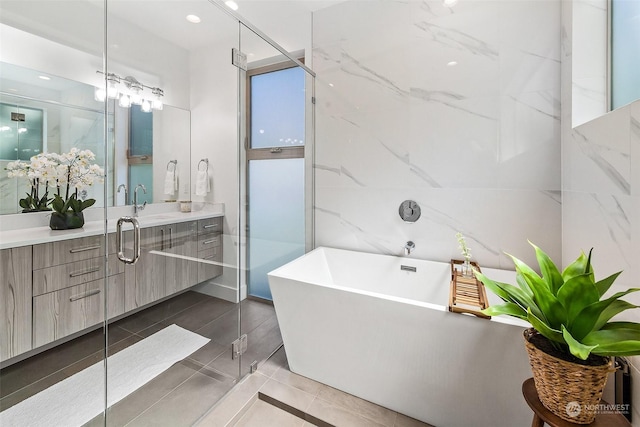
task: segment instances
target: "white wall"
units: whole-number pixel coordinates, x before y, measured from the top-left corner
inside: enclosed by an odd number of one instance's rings
[[[475,259],[483,266],[512,268],[512,263],[502,252],[507,251],[528,262],[536,262],[527,238],[546,250],[555,259],[560,259],[561,221],[560,174],[560,1],[488,1],[460,2],[453,8],[444,7],[441,1],[349,1],[313,13],[313,62],[316,75],[316,244],[386,254],[401,254],[406,240],[416,242],[415,257],[447,261],[459,255],[455,235],[458,230],[466,236]],[[406,199],[416,200],[422,207],[422,217],[414,224],[403,223],[398,214],[399,204]]]
[[[215,284],[231,289],[237,289],[238,239],[238,172],[238,69],[231,64],[231,49],[238,46],[238,26],[229,21],[229,28],[220,28],[220,34],[228,34],[213,44],[193,51],[190,56],[191,98],[191,197],[194,202],[223,203],[225,207],[223,253],[225,266],[222,277],[214,279]],[[195,196],[196,173],[199,161],[205,158],[209,160],[209,176],[211,191],[205,196]],[[215,288],[209,287],[200,290],[215,294]]]

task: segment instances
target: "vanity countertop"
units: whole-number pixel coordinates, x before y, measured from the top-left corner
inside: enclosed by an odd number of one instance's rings
[[[105,230],[105,221],[87,221],[83,227],[79,229],[67,230],[52,230],[47,226],[34,227],[22,229],[0,231],[0,249],[4,249],[52,242],[83,237],[102,234]],[[186,213],[178,212],[168,212],[146,215],[141,215],[137,217],[140,227],[143,228],[168,224],[197,220],[207,218],[224,216],[224,214],[218,211],[204,210]],[[108,220],[106,225],[108,233],[115,232],[118,218]],[[126,222],[123,226],[123,230],[130,230],[133,226]]]

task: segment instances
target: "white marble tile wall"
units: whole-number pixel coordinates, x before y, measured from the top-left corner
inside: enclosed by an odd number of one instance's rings
[[[609,292],[615,292],[638,286],[637,273],[637,248],[640,244],[640,100],[607,114],[603,114],[602,103],[595,110],[593,100],[576,96],[575,86],[573,92],[563,91],[562,169],[563,183],[562,257],[564,266],[572,261],[582,249],[586,251],[593,247],[593,264],[597,279],[619,271],[623,271]],[[572,81],[585,77],[591,67],[594,74],[600,73],[597,63],[587,66],[579,60],[571,60],[577,48],[588,46],[591,56],[595,58],[592,45],[584,36],[585,15],[600,16],[602,11],[599,1],[575,0],[566,6],[563,26],[566,37],[563,41],[566,54],[563,58],[563,80],[565,88],[571,86]],[[633,426],[640,426],[640,395],[634,392],[633,411]],[[637,386],[640,376],[640,357],[631,357],[633,384]],[[615,319],[640,321],[640,309],[626,311]],[[637,293],[626,296],[627,301],[640,305],[640,297]],[[591,36],[597,35],[597,26],[590,26]],[[583,123],[574,128],[572,124]]]
[[[475,259],[488,267],[512,267],[503,250],[514,254],[529,262],[536,262],[527,238],[547,250],[554,259],[561,259],[560,136],[560,1],[462,1],[452,8],[444,7],[441,1],[370,1],[348,1],[313,13],[313,66],[316,73],[316,244],[386,254],[400,254],[407,239],[416,242],[415,257],[444,260],[459,256],[455,232],[465,233]],[[414,199],[422,206],[422,217],[414,225],[402,222],[397,209],[404,199]]]
[[[564,135],[563,150],[563,204],[562,241],[563,263],[567,264],[583,250],[587,251],[593,246],[593,264],[597,279],[603,278],[618,271],[623,271],[609,292],[623,291],[631,287],[638,287],[638,248],[640,244],[640,101],[635,102],[575,128]],[[640,309],[626,311],[615,319],[640,321]],[[634,402],[634,426],[640,426],[639,414],[640,398],[636,392]],[[640,306],[640,295],[633,293],[624,298],[632,303]],[[631,361],[635,368],[632,374],[639,376],[640,357],[632,357]]]

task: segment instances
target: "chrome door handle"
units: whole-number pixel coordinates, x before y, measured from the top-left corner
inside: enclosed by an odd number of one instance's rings
[[[118,251],[117,255],[119,260],[126,264],[135,264],[140,256],[140,228],[137,218],[126,216],[118,219],[117,223],[116,244]],[[124,242],[122,226],[125,222],[131,223],[134,228],[134,254],[132,258],[126,257],[124,253]]]

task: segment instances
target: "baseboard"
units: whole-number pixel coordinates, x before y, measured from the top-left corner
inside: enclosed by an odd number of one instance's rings
[[[208,282],[204,282],[194,287],[192,290],[201,293],[235,303],[239,303],[239,298],[237,289],[209,281]]]

